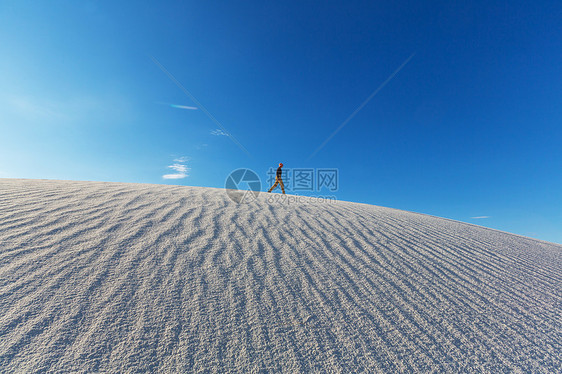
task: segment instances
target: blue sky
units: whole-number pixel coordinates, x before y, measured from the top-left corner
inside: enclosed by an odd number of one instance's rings
[[[562,244],[562,23],[562,5],[557,1],[475,1],[466,3],[405,1],[239,2],[215,1],[154,2],[122,1],[6,1],[0,2],[0,177],[87,180],[222,187],[230,171],[244,166],[259,173],[266,191],[267,170],[282,161],[286,168],[338,169],[339,191],[292,191],[299,194],[336,196],[340,200],[361,202],[441,216]],[[377,92],[313,158],[311,154],[379,88]],[[225,129],[239,144],[224,135]]]

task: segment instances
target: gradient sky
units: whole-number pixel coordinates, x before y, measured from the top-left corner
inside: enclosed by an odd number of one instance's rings
[[[0,2],[0,177],[106,181],[222,187],[231,170],[247,167],[259,174],[266,190],[268,169],[283,161],[286,168],[336,168],[339,172],[339,191],[290,192],[308,195],[334,195],[337,199],[373,204],[449,218],[562,244],[562,6],[560,1],[476,1],[461,3],[446,1],[273,1],[185,1],[179,2],[101,1],[5,1]],[[340,130],[312,157],[313,152],[340,126]]]

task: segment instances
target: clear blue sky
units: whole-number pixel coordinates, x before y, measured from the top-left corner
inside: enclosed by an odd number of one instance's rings
[[[185,1],[179,2],[101,1],[5,1],[0,2],[0,177],[88,180],[222,187],[230,171],[244,166],[258,172],[267,190],[267,170],[282,160],[287,168],[338,168],[339,191],[298,192],[311,195],[335,195],[338,199],[373,204],[446,217],[562,244],[562,6],[560,1],[476,1],[461,3],[446,1],[244,1]],[[311,159],[310,155],[413,53],[411,60]],[[200,104],[248,151],[249,156],[212,121]],[[199,101],[193,101],[151,58],[156,60]],[[162,178],[172,173],[177,179]]]

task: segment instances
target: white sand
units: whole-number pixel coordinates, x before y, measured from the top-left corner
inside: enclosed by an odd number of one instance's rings
[[[560,372],[562,365],[562,246],[434,217],[356,203],[268,203],[264,192],[252,203],[236,205],[222,189],[153,185],[0,179],[0,372],[172,372],[247,373],[270,372],[300,373],[415,372]]]

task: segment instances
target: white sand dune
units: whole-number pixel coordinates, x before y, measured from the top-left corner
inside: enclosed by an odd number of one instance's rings
[[[561,372],[562,363],[562,246],[445,219],[374,206],[344,202],[267,202],[268,194],[260,194],[257,200],[243,205],[231,201],[222,189],[110,183],[0,179],[0,372],[107,372],[116,373],[161,372],[257,373],[264,372],[306,373],[437,372]]]

